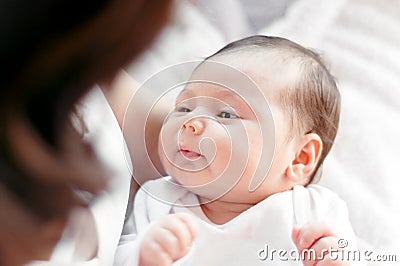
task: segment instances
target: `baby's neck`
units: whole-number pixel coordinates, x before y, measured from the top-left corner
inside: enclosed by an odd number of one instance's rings
[[[255,204],[241,203],[229,202],[217,200],[208,203],[200,205],[203,212],[212,223],[220,225],[228,222],[242,213],[254,205]]]

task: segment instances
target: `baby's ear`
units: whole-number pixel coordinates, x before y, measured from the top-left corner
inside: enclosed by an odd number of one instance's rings
[[[296,184],[302,184],[304,185],[308,183],[311,175],[313,172],[319,160],[322,150],[322,141],[319,135],[314,133],[310,133],[301,137],[295,157],[286,170],[286,175]]]

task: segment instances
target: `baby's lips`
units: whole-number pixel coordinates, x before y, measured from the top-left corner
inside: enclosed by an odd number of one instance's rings
[[[185,149],[180,149],[179,152],[185,157],[191,160],[196,159],[202,156],[201,155],[201,154],[194,151],[192,151]]]

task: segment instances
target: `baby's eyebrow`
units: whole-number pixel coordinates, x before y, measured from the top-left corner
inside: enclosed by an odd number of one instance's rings
[[[223,99],[224,103],[226,101],[243,101],[243,98],[233,90],[226,88],[221,88],[216,90],[215,92],[215,88],[210,88],[210,90],[214,90],[213,92],[217,98]],[[197,94],[195,89],[184,87],[179,93],[176,98],[176,103],[179,103],[181,98],[183,97],[188,98],[192,98],[201,97],[202,95]]]
[[[191,95],[195,96],[194,95],[190,90],[189,91],[186,87],[182,89],[178,94],[175,101],[177,103],[182,96],[185,96],[185,94],[190,94],[186,96],[189,97]]]
[[[235,100],[243,100],[242,97],[239,96],[235,91],[228,89],[223,89],[225,90],[220,90],[218,93],[220,97],[225,99],[226,98],[231,98]]]

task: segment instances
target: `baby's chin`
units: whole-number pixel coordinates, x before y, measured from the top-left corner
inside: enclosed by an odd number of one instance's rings
[[[233,202],[238,199],[233,195],[231,195],[231,188],[223,187],[218,187],[214,186],[211,184],[204,184],[206,185],[191,186],[187,185],[183,185],[185,188],[194,194],[198,196],[200,203],[203,204],[209,203],[218,200],[220,200],[228,202]]]
[[[175,181],[189,191],[198,196],[200,203],[203,204],[209,203],[217,200],[225,202],[225,203],[242,204],[254,205],[262,201],[267,198],[270,194],[267,188],[267,191],[261,187],[253,191],[249,191],[247,186],[243,186],[239,184],[222,185],[217,182],[202,183],[196,182],[189,183],[187,179],[182,181],[176,180]]]
[[[239,196],[235,193],[228,192],[224,193],[222,193],[217,191],[215,192],[205,191],[205,193],[200,192],[196,191],[190,191],[193,193],[197,195],[200,204],[206,204],[218,201],[223,203],[226,204],[241,205],[245,205],[252,206],[258,203],[257,199],[248,198],[245,196]]]
[[[209,186],[209,182],[204,182],[204,180],[200,180],[195,178],[181,177],[181,178],[176,176],[172,174],[171,176],[174,181],[178,184],[190,191],[196,194],[200,194],[199,193],[203,194],[202,191],[205,190],[209,189],[210,185]]]

